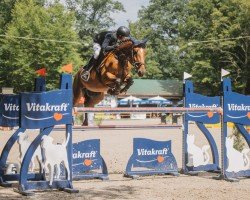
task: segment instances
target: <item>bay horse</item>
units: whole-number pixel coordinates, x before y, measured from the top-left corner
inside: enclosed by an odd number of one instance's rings
[[[73,105],[77,106],[80,99],[84,96],[84,107],[93,107],[104,99],[105,92],[113,95],[117,95],[121,93],[126,92],[133,83],[131,71],[133,67],[135,68],[139,77],[142,77],[145,73],[146,70],[145,65],[145,61],[146,51],[145,49],[147,40],[133,42],[135,41],[127,40],[122,43],[114,50],[106,54],[96,70],[91,70],[90,77],[88,81],[84,81],[81,77],[84,69],[82,68],[79,69],[74,78],[73,85]],[[82,125],[88,125],[87,113],[85,113],[85,119]]]

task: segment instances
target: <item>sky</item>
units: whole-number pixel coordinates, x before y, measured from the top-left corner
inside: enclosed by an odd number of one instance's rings
[[[132,22],[135,22],[137,19],[137,15],[138,11],[142,6],[147,7],[149,3],[150,0],[116,0],[122,3],[126,12],[121,12],[112,14],[112,18],[116,19],[115,20],[116,25],[115,28],[117,28],[120,26],[125,25],[123,26],[128,26],[128,20]]]

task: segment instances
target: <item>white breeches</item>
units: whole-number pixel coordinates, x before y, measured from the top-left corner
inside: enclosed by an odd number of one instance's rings
[[[93,44],[94,55],[93,55],[95,60],[96,59],[100,56],[99,55],[101,50],[101,48],[100,44],[96,43]]]

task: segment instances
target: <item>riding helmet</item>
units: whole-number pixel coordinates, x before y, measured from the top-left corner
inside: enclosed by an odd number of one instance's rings
[[[126,27],[124,26],[120,26],[117,30],[117,36],[123,36],[128,37],[130,34],[130,30]]]

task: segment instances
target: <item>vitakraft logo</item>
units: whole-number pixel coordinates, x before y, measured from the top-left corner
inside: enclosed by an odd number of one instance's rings
[[[67,111],[67,109],[69,105],[68,103],[63,103],[60,105],[51,105],[48,103],[47,103],[44,105],[39,104],[35,103],[26,103],[27,111],[32,111],[36,112],[41,111],[50,111],[55,112],[62,111],[60,112],[65,111]]]
[[[7,111],[19,111],[19,105],[14,104],[10,103],[4,103],[4,110]]]
[[[220,106],[217,104],[208,105],[202,104],[201,105],[197,104],[188,104],[190,108],[216,108]]]
[[[80,159],[87,158],[95,158],[97,153],[97,151],[91,151],[87,153],[84,153],[80,151],[75,152],[77,153],[73,153],[73,159],[82,158]]]
[[[153,149],[137,149],[137,152],[138,156],[142,156],[153,155],[166,155],[168,153],[168,149],[166,148],[161,149],[157,149],[151,148]]]
[[[250,105],[246,105],[242,104],[238,105],[240,104],[227,104],[228,106],[228,110],[231,111],[250,111]]]

